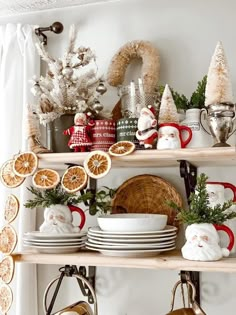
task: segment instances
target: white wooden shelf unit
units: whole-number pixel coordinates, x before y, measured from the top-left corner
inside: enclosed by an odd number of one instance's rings
[[[39,264],[70,264],[92,266],[101,266],[135,268],[158,269],[186,270],[191,271],[208,271],[231,272],[236,272],[236,258],[228,258],[215,262],[201,262],[189,261],[182,258],[180,253],[175,251],[166,254],[148,258],[132,258],[112,257],[104,256],[100,253],[88,252],[81,252],[70,254],[41,254],[33,252],[25,253],[19,253],[13,254],[14,260],[17,262]],[[185,160],[197,166],[215,166],[219,165],[229,166],[236,165],[236,147],[227,147],[225,148],[199,148],[189,149],[167,150],[158,151],[156,150],[137,151],[130,155],[122,157],[112,157],[112,167],[154,167],[179,166],[179,160]],[[51,153],[38,155],[40,168],[47,167],[51,167],[54,169],[65,169],[65,163],[83,164],[84,159],[88,153]]]

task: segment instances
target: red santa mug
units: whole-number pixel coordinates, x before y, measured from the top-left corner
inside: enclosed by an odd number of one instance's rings
[[[182,126],[176,123],[163,123],[159,125],[158,134],[157,150],[158,149],[172,149],[185,148],[192,138],[192,129],[186,126]],[[187,138],[185,140],[183,137],[183,131],[187,132],[188,134]]]

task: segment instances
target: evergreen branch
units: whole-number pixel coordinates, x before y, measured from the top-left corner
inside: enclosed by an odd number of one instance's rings
[[[185,209],[180,207],[172,201],[169,201],[168,204],[177,211],[177,219],[183,223],[191,224],[196,223],[209,223],[222,225],[221,224],[228,220],[236,217],[236,212],[228,210],[233,204],[232,200],[224,202],[222,205],[218,204],[212,208],[210,205],[209,198],[206,187],[206,183],[208,178],[205,174],[201,174],[197,179],[197,184],[195,190],[195,192],[191,193],[189,198],[190,202],[189,209]]]

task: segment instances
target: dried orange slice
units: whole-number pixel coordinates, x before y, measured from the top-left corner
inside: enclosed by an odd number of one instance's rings
[[[3,259],[0,263],[0,280],[1,278],[3,282],[8,284],[9,283],[10,283],[13,277],[14,271],[14,261],[12,257],[13,256],[7,256],[3,258]]]
[[[109,154],[113,156],[122,156],[127,155],[131,153],[135,150],[135,144],[130,141],[120,141],[112,145],[109,149]]]
[[[16,217],[18,213],[19,209],[19,201],[15,195],[12,194],[8,196],[6,202],[5,201],[4,214],[4,219],[9,223],[13,221]]]
[[[6,314],[10,308],[12,304],[13,298],[13,296],[11,288],[7,284],[3,283],[1,283],[0,286],[0,313],[2,314]]]
[[[57,186],[60,180],[60,177],[57,171],[50,169],[40,169],[42,170],[38,170],[33,176],[32,181],[34,186],[38,188],[45,189],[49,189],[53,188]]]
[[[14,229],[11,225],[5,225],[0,233],[0,250],[3,254],[10,255],[13,251],[17,243],[17,235]]]
[[[5,186],[9,188],[13,188],[17,187],[23,183],[24,181],[26,179],[15,174],[13,167],[14,160],[13,159],[5,162],[2,166],[0,172],[0,177],[2,182]]]
[[[109,171],[111,167],[111,161],[110,157],[106,152],[97,150],[99,151],[94,151],[88,154],[84,161],[84,167],[88,175],[92,178],[100,178],[105,176]]]
[[[61,184],[64,189],[65,190],[70,193],[73,193],[78,191],[82,189],[86,186],[88,177],[83,167],[79,166],[74,166],[69,168],[68,168],[64,174],[61,180]]]
[[[25,177],[30,176],[34,174],[38,166],[38,159],[36,154],[32,152],[26,152],[19,154],[15,159],[13,165],[13,169],[16,175],[23,177]]]

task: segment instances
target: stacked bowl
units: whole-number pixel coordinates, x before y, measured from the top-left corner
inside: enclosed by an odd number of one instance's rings
[[[94,251],[98,251],[105,255],[113,256],[132,257],[147,257],[154,256],[162,252],[172,250],[176,247],[177,228],[173,226],[167,225],[167,215],[153,214],[112,214],[99,217],[98,220],[98,226],[89,228],[88,233],[88,239],[86,243],[86,248]]]

